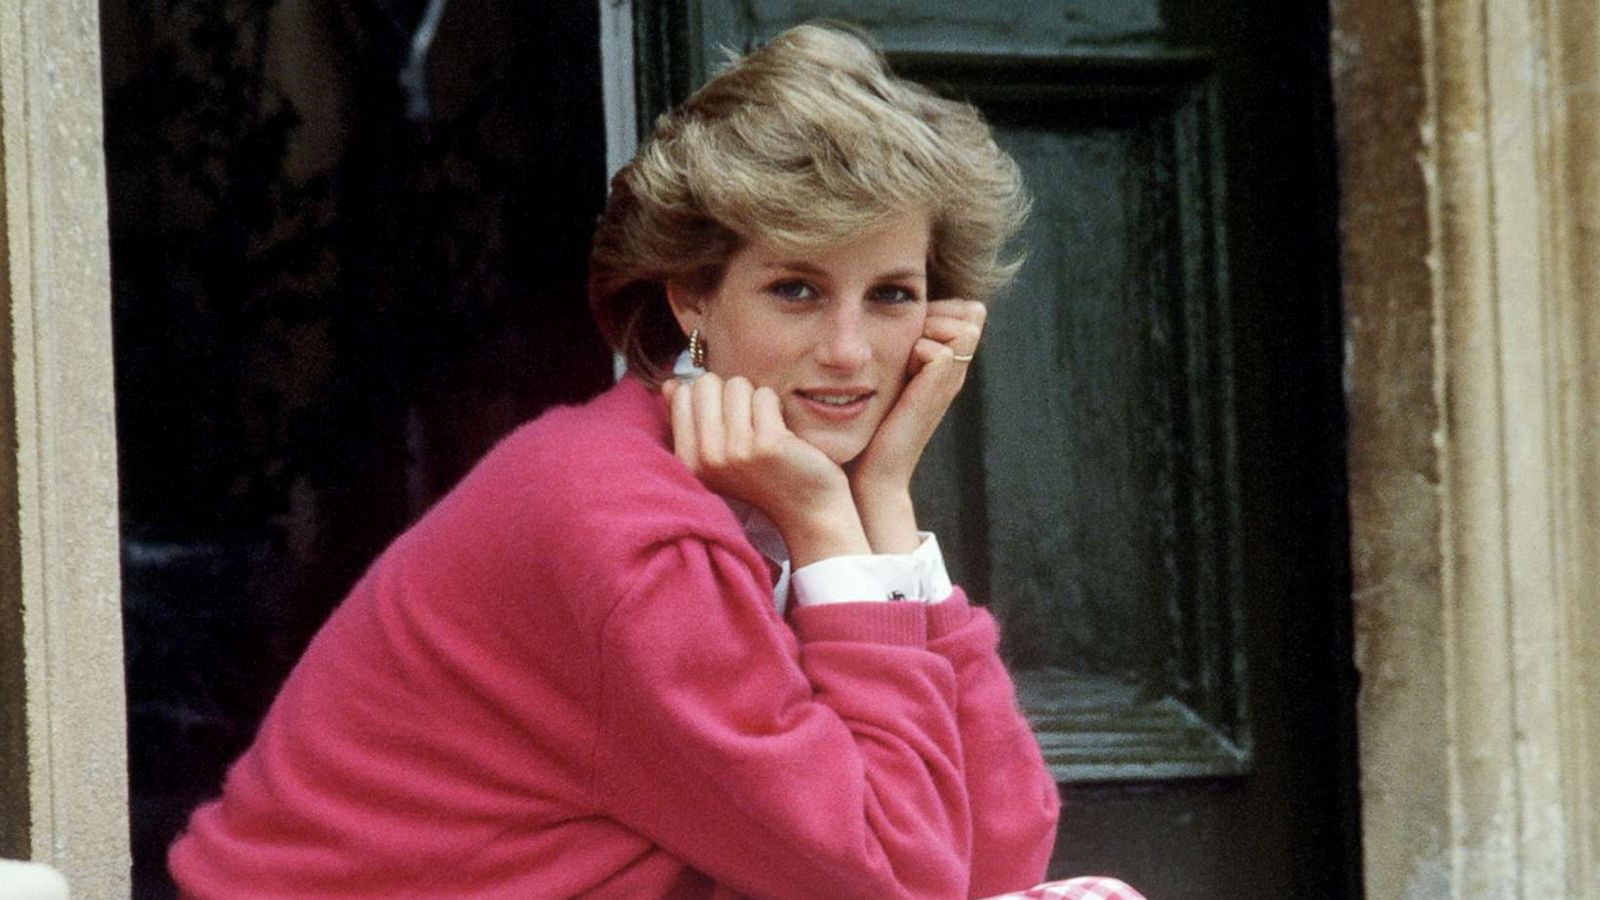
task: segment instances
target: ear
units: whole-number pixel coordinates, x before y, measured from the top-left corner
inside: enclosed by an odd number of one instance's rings
[[[687,335],[702,323],[702,308],[704,301],[701,296],[676,279],[669,279],[666,283],[666,293],[669,306],[683,333]]]

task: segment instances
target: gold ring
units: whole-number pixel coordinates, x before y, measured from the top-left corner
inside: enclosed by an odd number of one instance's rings
[[[953,361],[965,363],[973,360],[975,355],[976,354],[958,355],[954,355],[951,357]]]

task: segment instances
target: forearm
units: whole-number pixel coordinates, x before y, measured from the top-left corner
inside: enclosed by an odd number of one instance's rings
[[[765,582],[736,550],[684,542],[660,557],[662,563],[633,587],[603,630],[599,743],[594,756],[596,803],[612,816],[739,894],[779,897],[962,897],[970,880],[970,822],[955,715],[956,687],[948,662],[926,649],[927,621],[920,604],[841,604],[793,611],[787,624],[773,617]]]
[[[1045,765],[1032,729],[1018,707],[1014,685],[998,654],[998,632],[991,616],[984,609],[971,607],[959,589],[945,605],[929,608],[929,648],[950,661],[958,682],[958,727],[961,733],[968,794],[973,818],[973,861],[971,890],[974,896],[985,896],[1026,887],[1042,878],[1053,847],[1059,810],[1059,790]]]

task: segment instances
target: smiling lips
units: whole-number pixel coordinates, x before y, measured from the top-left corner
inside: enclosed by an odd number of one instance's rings
[[[794,394],[801,399],[805,408],[820,418],[837,421],[848,421],[863,412],[876,392],[868,389],[843,388],[841,389],[809,390],[794,390]]]

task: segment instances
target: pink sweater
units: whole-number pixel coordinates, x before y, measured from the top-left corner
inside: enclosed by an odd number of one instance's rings
[[[170,853],[170,868],[186,896],[203,898],[368,897],[897,897],[977,897],[1030,885],[1042,877],[1055,834],[1058,796],[998,658],[995,622],[958,592],[943,604],[850,603],[775,612],[768,568],[721,499],[704,488],[672,455],[662,405],[643,385],[630,378],[586,406],[554,410],[505,439],[444,499],[379,558],[316,637],[275,701],[251,749],[231,768],[221,798],[200,808]]]

